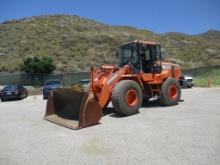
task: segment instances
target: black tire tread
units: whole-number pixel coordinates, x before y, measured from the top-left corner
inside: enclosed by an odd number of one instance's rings
[[[159,99],[160,104],[166,106],[177,105],[180,99],[181,95],[181,88],[179,83],[176,79],[172,78],[167,78],[169,79],[165,80],[161,87],[161,95]],[[174,100],[170,99],[167,93],[167,90],[170,84],[171,86],[172,84],[176,85],[176,86],[178,90],[178,95],[176,99]]]
[[[138,113],[138,111],[142,103],[143,95],[142,96],[142,91],[139,85],[139,84],[132,80],[123,80],[119,82],[116,85],[113,89],[111,99],[112,99],[112,103],[115,111],[116,112],[123,115],[127,116],[132,115],[136,113]],[[122,91],[126,89],[129,86],[135,88],[139,96],[139,101],[137,105],[137,110],[133,111],[130,111],[124,108],[122,104],[123,104],[121,99],[123,91],[122,93]]]

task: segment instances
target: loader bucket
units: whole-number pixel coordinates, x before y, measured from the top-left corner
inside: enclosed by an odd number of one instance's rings
[[[74,91],[73,89],[67,88],[60,88],[62,89],[57,89],[52,91],[50,96],[49,97],[47,102],[46,113],[44,119],[71,129],[78,129],[92,125],[97,124],[99,121],[102,115],[102,110],[100,106],[96,100],[92,92],[86,92]]]

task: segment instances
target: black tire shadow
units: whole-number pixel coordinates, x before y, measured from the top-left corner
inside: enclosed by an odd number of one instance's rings
[[[116,118],[121,118],[126,117],[128,116],[124,116],[115,112],[113,107],[108,107],[104,109],[103,112],[103,116],[109,115],[110,116]]]
[[[165,107],[163,106],[159,103],[158,99],[153,98],[153,99],[150,100],[146,102],[147,101],[143,101],[142,106],[140,107],[145,108],[154,108],[155,107],[156,108],[161,107]]]
[[[114,108],[112,107],[105,107],[107,108],[103,109],[103,116],[109,115],[113,113],[115,113],[114,110]]]
[[[25,99],[23,98],[13,98],[15,99],[10,99],[2,101],[0,102],[20,102],[18,101]]]
[[[165,108],[166,106],[161,105],[158,100],[157,98],[154,98],[152,99],[147,102],[143,101],[141,108]],[[127,117],[129,116],[124,116],[115,112],[113,107],[108,107],[104,109],[103,112],[103,116],[109,115],[111,117],[118,118],[122,118]],[[182,100],[178,100],[181,102],[185,101],[181,99]],[[135,115],[139,113],[141,112],[139,112],[135,114],[133,115]]]

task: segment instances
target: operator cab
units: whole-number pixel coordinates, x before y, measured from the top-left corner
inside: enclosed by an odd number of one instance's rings
[[[119,64],[121,67],[128,64],[132,64],[137,70],[141,71],[141,70],[146,73],[151,73],[153,72],[160,73],[162,69],[161,64],[162,58],[160,46],[159,44],[155,42],[143,41],[133,41],[135,42],[130,42],[125,44],[120,47],[119,52],[120,60],[120,64]]]

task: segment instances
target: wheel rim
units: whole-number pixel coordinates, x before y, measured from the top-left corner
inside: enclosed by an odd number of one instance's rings
[[[133,89],[131,89],[127,91],[125,99],[127,103],[129,106],[133,106],[137,104],[138,99],[137,92]]]
[[[176,85],[170,85],[168,89],[168,93],[170,98],[172,99],[176,99],[178,94],[178,91]]]

